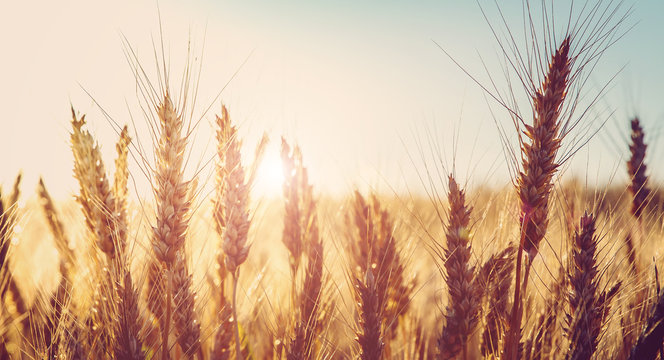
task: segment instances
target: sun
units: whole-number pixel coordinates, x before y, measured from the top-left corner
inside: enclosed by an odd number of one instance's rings
[[[284,178],[282,163],[278,152],[271,147],[268,147],[262,161],[257,170],[253,193],[258,196],[274,197],[281,195]]]

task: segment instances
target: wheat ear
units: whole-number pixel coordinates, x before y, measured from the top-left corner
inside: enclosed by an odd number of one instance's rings
[[[240,148],[241,142],[237,135],[237,128],[231,124],[231,120],[227,108],[223,105],[221,117],[217,116],[217,131],[216,135],[218,143],[217,186],[217,198],[215,202],[215,217],[218,228],[221,232],[224,265],[232,277],[232,303],[233,321],[235,329],[236,358],[241,360],[243,356],[237,314],[237,290],[239,278],[239,268],[246,260],[249,254],[248,233],[251,222],[249,214],[249,192],[256,173],[256,169],[267,143],[267,137],[263,136],[257,147],[255,160],[248,175],[242,164]]]
[[[597,301],[598,274],[596,258],[597,244],[597,237],[595,233],[595,218],[586,212],[581,218],[579,226],[575,233],[572,254],[572,265],[570,269],[570,282],[571,290],[569,298],[569,308],[568,321],[571,325],[568,334],[570,346],[565,359],[590,359],[597,347],[597,342],[601,328],[601,315],[596,311],[598,306]]]
[[[569,55],[570,45],[570,38],[566,37],[550,59],[548,71],[540,88],[536,90],[532,99],[534,112],[533,124],[525,126],[524,135],[530,141],[521,143],[522,169],[517,180],[517,189],[521,203],[520,216],[520,244],[517,255],[515,292],[509,330],[505,344],[505,358],[511,360],[517,358],[518,346],[521,337],[522,299],[521,291],[526,294],[530,265],[538,252],[539,244],[544,237],[548,224],[548,211],[549,195],[553,186],[552,179],[557,170],[556,156],[562,140],[560,133],[561,124],[559,120],[561,109],[567,93],[571,66]],[[523,252],[527,254],[529,260],[526,265],[523,278],[521,278],[521,267]]]
[[[142,324],[141,321],[141,315],[138,306],[138,299],[137,292],[133,285],[129,270],[125,272],[118,291],[120,299],[119,307],[118,311],[119,315],[119,319],[116,332],[117,340],[114,354],[116,359],[141,360],[146,358],[143,348],[143,342],[140,333]]]
[[[300,359],[314,359],[319,357],[316,346],[316,339],[321,329],[321,316],[320,312],[323,292],[323,244],[320,238],[316,210],[316,202],[313,197],[313,187],[309,185],[307,171],[302,162],[302,154],[297,145],[292,151],[286,140],[282,138],[282,145],[281,154],[285,180],[283,190],[285,201],[284,229],[282,240],[290,252],[292,276],[292,301],[296,308],[294,335],[290,342],[286,345],[287,358],[291,360]],[[303,249],[306,256],[306,265],[304,269],[304,281],[299,292],[297,286],[297,271],[301,261]]]
[[[302,191],[306,191],[307,184],[303,182],[303,177],[307,173],[303,173],[301,152],[297,146],[292,150],[284,138],[282,138],[281,155],[284,176],[283,193],[285,202],[284,211],[284,227],[282,235],[282,241],[289,251],[289,262],[291,269],[292,276],[295,277],[301,261],[303,248],[303,233],[304,227],[309,220],[302,213]]]
[[[375,194],[371,194],[368,201],[356,190],[348,222],[356,225],[352,235],[349,250],[352,261],[352,282],[358,303],[359,327],[356,339],[360,345],[360,357],[365,358],[376,356],[390,357],[389,340],[393,338],[399,319],[405,312],[413,287],[412,283],[408,283],[403,277],[404,267],[397,246],[393,222],[388,211],[383,207]]]
[[[117,259],[116,254],[116,243],[122,249],[125,244],[119,244],[117,214],[115,198],[111,190],[104,166],[99,147],[90,133],[83,129],[85,123],[85,115],[78,118],[72,107],[72,122],[71,145],[74,157],[74,175],[80,186],[80,194],[77,199],[84,212],[87,226],[99,249],[106,254],[109,260]]]
[[[509,317],[509,298],[508,293],[512,283],[512,276],[514,269],[514,260],[516,249],[512,244],[496,254],[491,256],[485,263],[478,274],[478,284],[486,284],[488,310],[486,317],[486,323],[482,335],[481,352],[484,357],[490,357],[499,352],[500,346]]]
[[[93,343],[93,352],[97,356],[101,356],[113,348],[115,339],[112,332],[102,331],[104,327],[108,326],[117,318],[116,305],[118,299],[115,284],[122,267],[120,251],[125,246],[118,244],[118,221],[115,198],[111,190],[99,147],[90,133],[82,127],[86,124],[84,115],[79,118],[72,106],[72,132],[70,136],[71,147],[74,157],[74,176],[78,181],[80,188],[79,194],[76,198],[82,209],[91,239],[99,250],[105,255],[104,259],[98,259],[96,251],[92,251],[93,261],[104,261],[107,266],[100,266],[99,269],[110,269],[110,271],[100,270],[97,275],[101,281],[98,283],[93,296],[93,307],[96,311],[91,313],[90,333],[97,338]]]
[[[629,190],[632,195],[632,202],[631,213],[636,219],[640,219],[642,213],[648,199],[650,191],[647,183],[648,179],[646,173],[646,168],[645,159],[647,146],[644,140],[644,133],[638,117],[631,119],[631,142],[629,146],[631,155],[627,163],[628,174],[630,178]]]
[[[386,273],[383,269],[386,262],[380,261],[375,261],[378,257],[384,239],[380,238],[374,219],[373,207],[369,206],[362,195],[356,190],[352,216],[357,230],[353,238],[351,252],[354,260],[352,272],[352,284],[357,305],[359,324],[355,339],[360,348],[359,357],[364,360],[381,358],[384,349],[383,330],[384,305],[387,294],[387,289],[383,274]],[[382,285],[376,285],[380,281]]]
[[[468,358],[467,349],[468,341],[478,322],[481,297],[481,291],[476,281],[475,268],[470,264],[471,250],[471,230],[469,226],[471,208],[466,204],[464,191],[459,187],[452,175],[450,175],[448,197],[449,207],[446,235],[447,244],[444,250],[444,265],[448,290],[448,303],[445,316],[446,321],[438,340],[438,351],[440,359],[453,359],[459,357],[464,360]]]
[[[156,224],[153,228],[151,243],[153,252],[161,270],[153,269],[153,284],[162,284],[161,288],[151,290],[163,299],[156,302],[165,303],[165,311],[161,322],[162,342],[162,358],[167,359],[169,355],[169,337],[171,322],[174,320],[178,343],[183,351],[189,356],[200,353],[200,325],[195,317],[194,306],[194,294],[191,288],[191,282],[186,263],[187,261],[185,245],[190,216],[191,197],[190,182],[184,179],[183,168],[184,156],[187,140],[182,132],[184,123],[173,104],[170,96],[167,92],[156,110],[160,122],[158,143],[156,145],[157,161],[153,184],[157,205]]]

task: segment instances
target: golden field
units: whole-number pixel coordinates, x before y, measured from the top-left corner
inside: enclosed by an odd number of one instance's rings
[[[649,174],[659,165],[648,152],[647,134],[638,118],[625,119],[624,170],[628,182],[603,186],[567,173],[567,162],[596,134],[586,121],[604,90],[586,92],[585,85],[604,51],[626,33],[621,26],[631,12],[610,0],[584,9],[558,33],[551,14],[524,13],[526,46],[518,44],[504,18],[492,23],[508,34],[494,32],[509,78],[505,89],[486,86],[467,73],[507,115],[508,126],[495,121],[512,182],[497,187],[479,186],[467,188],[468,179],[457,178],[456,164],[423,160],[423,168],[416,169],[423,191],[410,193],[351,190],[344,196],[329,196],[310,180],[308,169],[327,165],[310,163],[293,139],[264,137],[248,145],[237,130],[242,126],[223,104],[217,113],[202,112],[215,128],[211,139],[200,140],[191,134],[201,121],[195,117],[196,71],[187,64],[180,84],[173,78],[166,59],[155,44],[156,78],[150,77],[128,43],[125,52],[135,80],[146,132],[109,120],[119,140],[114,144],[99,144],[92,120],[72,108],[68,125],[77,190],[71,199],[52,199],[47,179],[41,179],[36,189],[21,183],[21,175],[0,193],[0,359],[480,359],[655,359],[664,357],[664,301],[659,274],[663,261],[660,242],[664,235],[664,198]],[[281,197],[253,196],[268,142],[278,143],[283,174]],[[210,140],[215,154],[210,162],[190,160],[192,143]],[[137,177],[150,184],[152,194],[136,190]],[[100,147],[115,147],[114,158],[104,158]],[[534,15],[542,15],[541,24],[532,23]]]

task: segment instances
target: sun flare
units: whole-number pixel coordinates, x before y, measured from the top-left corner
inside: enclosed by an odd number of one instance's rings
[[[262,161],[257,170],[254,188],[255,193],[270,197],[277,196],[281,194],[284,178],[283,170],[281,160],[276,148],[277,147],[269,146]]]

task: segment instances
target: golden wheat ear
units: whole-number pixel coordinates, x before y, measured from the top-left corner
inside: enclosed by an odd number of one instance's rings
[[[477,284],[483,287],[487,294],[488,309],[486,314],[480,349],[483,356],[490,358],[499,353],[509,317],[509,291],[512,285],[512,280],[514,268],[514,259],[516,252],[516,248],[512,243],[498,253],[493,255],[484,263],[477,276]]]
[[[282,241],[289,252],[289,262],[293,279],[297,275],[303,251],[303,238],[304,224],[310,220],[304,218],[301,202],[304,195],[300,193],[306,189],[307,184],[302,184],[302,155],[297,146],[291,152],[291,148],[284,138],[282,138],[281,155],[284,177],[283,194],[285,203],[284,210],[284,228],[282,234]]]
[[[522,170],[517,182],[521,208],[520,218],[522,238],[521,245],[531,259],[535,257],[538,251],[539,245],[547,230],[548,220],[549,195],[553,186],[553,178],[559,165],[555,160],[562,141],[560,116],[563,103],[568,87],[570,71],[570,41],[567,37],[561,44],[549,63],[549,70],[542,85],[533,98],[534,114],[533,125],[525,127],[524,135],[531,142],[522,144],[523,159]]]
[[[522,168],[516,183],[521,204],[519,221],[520,225],[520,244],[517,254],[515,293],[510,323],[504,350],[507,360],[516,358],[521,337],[522,299],[526,294],[530,267],[539,250],[539,245],[547,232],[549,211],[549,198],[553,185],[553,178],[558,168],[557,154],[562,142],[560,114],[568,89],[571,70],[570,49],[570,38],[566,37],[552,56],[548,64],[548,69],[540,88],[535,91],[532,98],[534,113],[532,125],[525,125],[523,130],[526,140],[521,142]],[[524,252],[528,257],[523,278],[521,274],[522,258]]]
[[[350,280],[357,306],[357,327],[355,340],[360,349],[358,355],[362,360],[382,358],[385,345],[383,331],[384,303],[386,288],[377,285],[377,274],[384,272],[378,269],[379,263],[375,261],[381,245],[378,230],[374,221],[375,214],[373,208],[359,192],[355,190],[352,213],[347,215],[350,219],[354,220],[355,228],[351,242],[350,254],[353,261],[350,264]]]
[[[231,124],[230,116],[226,107],[222,107],[222,117],[217,116],[217,127],[218,152],[220,159],[218,170],[218,178],[221,182],[218,186],[219,198],[217,202],[217,209],[222,212],[216,215],[218,223],[223,224],[224,233],[222,246],[225,256],[225,266],[232,276],[237,276],[237,271],[240,265],[246,261],[250,248],[247,237],[250,224],[249,211],[249,186],[246,182],[245,169],[242,164],[240,148],[241,142],[237,135],[237,128]]]
[[[388,209],[382,205],[377,195],[371,193],[367,200],[356,190],[349,211],[346,215],[347,223],[355,225],[348,229],[350,239],[348,248],[349,262],[348,276],[357,304],[357,326],[355,340],[359,348],[358,356],[364,359],[377,357],[392,358],[392,347],[390,343],[395,337],[399,322],[406,313],[413,287],[404,277],[404,264],[397,246],[397,239],[394,233],[394,224]]]
[[[120,300],[118,312],[119,316],[116,333],[117,339],[114,354],[116,359],[138,360],[142,360],[147,357],[143,348],[143,340],[140,333],[143,325],[138,302],[138,293],[133,284],[129,271],[126,271],[118,289]]]
[[[633,277],[632,284],[635,290],[630,296],[626,310],[621,318],[623,338],[622,356],[627,356],[630,350],[637,340],[637,335],[646,324],[649,309],[652,305],[649,294],[650,289],[647,285],[646,275],[639,257],[638,249],[646,244],[644,213],[653,195],[649,185],[645,160],[647,145],[645,141],[645,135],[639,117],[630,120],[630,136],[631,140],[629,145],[630,157],[626,164],[629,178],[628,190],[631,196],[631,205],[630,212],[635,225],[632,230],[625,235],[624,240],[627,258]]]
[[[217,171],[216,197],[214,201],[214,216],[217,228],[221,238],[221,248],[223,255],[218,255],[218,262],[223,261],[223,265],[231,276],[233,281],[231,299],[231,306],[234,322],[235,352],[238,359],[243,357],[242,342],[237,314],[237,290],[240,272],[240,267],[247,259],[251,247],[248,241],[248,234],[251,223],[249,204],[249,197],[255,174],[255,170],[263,155],[267,141],[267,136],[263,137],[257,146],[256,157],[248,173],[242,163],[241,152],[241,141],[238,137],[236,127],[232,124],[227,108],[222,105],[222,115],[216,117],[217,133],[217,152],[218,156]],[[226,275],[221,273],[222,278]],[[225,338],[220,334],[221,339]]]
[[[142,340],[139,332],[142,326],[137,299],[139,294],[132,284],[130,270],[130,259],[127,250],[127,199],[128,195],[127,184],[128,175],[127,162],[128,147],[131,141],[126,125],[122,131],[116,147],[118,155],[116,161],[116,170],[113,187],[111,186],[102,161],[100,148],[90,133],[83,129],[85,122],[85,116],[78,117],[72,108],[72,123],[71,144],[74,157],[74,174],[80,185],[80,193],[77,199],[83,210],[90,235],[99,250],[104,253],[108,271],[103,271],[98,275],[104,280],[95,293],[95,311],[92,316],[93,328],[101,340],[93,351],[98,354],[105,354],[111,352],[132,358],[142,358]],[[39,189],[46,214],[56,238],[56,244],[65,259],[73,256],[66,239],[57,240],[63,237],[62,224],[58,222],[52,203],[42,181]],[[100,332],[102,328],[112,329],[113,331]],[[126,348],[139,350],[126,352]],[[62,266],[66,272],[68,266]]]
[[[324,249],[318,228],[317,205],[313,195],[313,188],[308,182],[307,171],[303,164],[301,150],[296,146],[292,151],[286,140],[282,138],[281,154],[284,176],[283,196],[285,200],[284,229],[282,236],[282,241],[289,251],[292,279],[291,301],[296,309],[293,321],[290,338],[286,345],[287,359],[315,359],[321,357],[321,348],[318,344],[317,337],[321,335],[322,328],[326,325],[322,313],[324,309],[323,298],[324,283],[323,270],[323,253]],[[307,261],[303,268],[304,274],[304,279],[300,285],[298,279],[298,269],[302,260]]]
[[[70,135],[70,139],[74,160],[74,175],[80,186],[80,192],[77,199],[83,210],[89,232],[98,249],[104,253],[109,261],[117,263],[118,258],[116,246],[118,230],[117,212],[115,196],[113,195],[105,169],[99,146],[89,132],[82,127],[86,124],[84,115],[79,118],[72,107],[72,131]],[[125,244],[119,244],[119,248],[123,248]]]
[[[445,319],[446,321],[438,340],[438,354],[441,359],[468,359],[468,348],[469,338],[474,331],[478,323],[482,292],[476,281],[475,267],[470,264],[471,250],[471,230],[469,226],[471,209],[465,202],[465,193],[458,185],[454,178],[451,174],[448,179],[449,183],[448,203],[449,202],[448,222],[446,230],[446,237],[447,243],[443,252],[444,256],[443,262],[446,274],[445,278],[448,290],[448,304],[446,308]]]
[[[164,307],[163,311],[158,309],[162,342],[161,356],[164,360],[170,356],[169,338],[171,326],[175,328],[176,341],[182,351],[189,356],[196,354],[201,357],[203,352],[200,343],[200,324],[195,311],[195,295],[192,288],[191,275],[188,268],[188,258],[185,246],[191,213],[191,181],[184,180],[184,162],[187,138],[183,132],[184,122],[174,105],[167,91],[155,109],[159,120],[158,140],[155,145],[157,157],[153,186],[156,199],[156,223],[153,227],[151,246],[155,261],[151,265],[151,284],[157,287],[150,289],[152,308]]]
[[[578,228],[575,233],[572,254],[572,265],[569,270],[570,274],[569,283],[571,290],[569,297],[569,313],[567,317],[569,326],[567,334],[570,344],[566,359],[590,359],[596,351],[601,332],[611,305],[611,301],[619,289],[620,282],[609,291],[601,294],[598,292],[599,276],[597,266],[597,253],[598,237],[596,233],[595,217],[591,214],[586,213],[581,218]]]
[[[648,178],[646,174],[647,169],[645,159],[647,146],[644,140],[644,131],[637,116],[630,121],[631,129],[631,142],[629,146],[631,156],[627,163],[627,168],[630,181],[628,188],[632,197],[632,203],[631,212],[635,219],[640,219],[644,208],[649,198],[650,191],[647,184]]]

